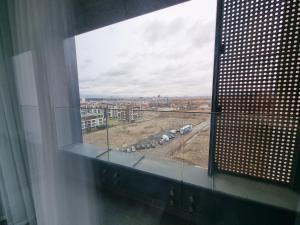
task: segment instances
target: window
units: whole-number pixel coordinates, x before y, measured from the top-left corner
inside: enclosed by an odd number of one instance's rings
[[[299,81],[300,63],[299,33],[300,25],[300,0],[218,0],[217,11],[215,52],[214,57],[202,52],[210,45],[196,45],[184,52],[186,44],[205,41],[214,25],[200,30],[207,23],[196,23],[193,18],[195,10],[202,21],[211,21],[205,14],[214,16],[207,4],[216,4],[212,1],[196,0],[169,8],[165,7],[183,2],[179,0],[159,1],[155,0],[143,1],[50,0],[34,1],[2,0],[0,4],[0,169],[0,224],[39,224],[139,224],[198,224],[289,225],[299,223],[299,189],[299,173],[299,133],[300,85]],[[96,43],[91,42],[91,49],[80,50],[80,40],[77,44],[82,107],[79,109],[79,94],[74,35],[100,27]],[[201,79],[203,65],[196,60],[214,59],[213,86],[212,96],[206,94],[205,79]],[[203,145],[210,157],[208,170],[202,168],[207,161],[200,151]],[[94,53],[95,63],[83,59],[80,64],[80,57]],[[157,22],[146,32],[147,18]],[[125,21],[124,20],[163,8],[164,10]],[[139,40],[140,32],[149,37],[143,45]],[[116,49],[129,48],[127,55],[112,50]],[[138,59],[129,53],[133,50],[141,50]],[[208,141],[210,127],[210,151],[202,139]],[[140,24],[139,29],[130,29],[131,24]],[[193,31],[201,35],[193,42]],[[198,152],[193,152],[191,145],[196,143]],[[122,33],[121,26],[126,26],[127,36]],[[173,11],[180,18],[173,21]],[[82,134],[85,141],[94,145],[82,144]],[[88,34],[84,34],[76,39],[87,38]],[[194,24],[196,29],[185,30]],[[104,32],[111,32],[105,38]],[[100,87],[101,95],[96,94]],[[151,32],[159,30],[158,35]],[[81,73],[85,67],[87,72]]]
[[[209,137],[213,67],[215,17],[216,1],[191,1],[185,3],[85,33],[76,37],[76,45],[80,92],[81,98],[81,117],[94,116],[102,119],[100,124],[82,127],[84,143],[96,145],[100,148],[108,148],[112,151],[167,160],[174,161],[204,168],[208,166]]]

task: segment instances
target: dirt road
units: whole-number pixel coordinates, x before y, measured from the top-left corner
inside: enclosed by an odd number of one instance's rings
[[[139,154],[152,156],[161,158],[182,160],[188,163],[197,165],[202,167],[207,168],[208,158],[208,146],[209,142],[208,141],[209,137],[208,137],[210,122],[211,121],[207,120],[195,126],[194,125],[192,132],[184,135],[178,135],[175,139],[170,141],[170,142],[158,147],[154,149],[148,149],[139,151]]]

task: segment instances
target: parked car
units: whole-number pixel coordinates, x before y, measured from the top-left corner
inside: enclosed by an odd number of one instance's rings
[[[177,130],[175,129],[173,129],[169,131],[169,133],[174,134],[178,133],[177,132]]]
[[[192,131],[192,125],[186,125],[181,128],[180,129],[180,134],[183,134],[181,135],[188,133]]]
[[[166,142],[170,141],[169,140],[169,136],[165,134],[163,135],[162,135],[161,139],[165,141]]]
[[[173,135],[175,134],[169,133],[166,135],[170,138],[168,139],[173,139],[177,136]]]
[[[162,145],[166,142],[162,139],[160,139],[158,143],[161,145]]]
[[[166,134],[162,135],[161,139],[159,141],[160,146],[161,145],[169,141],[171,139],[167,136],[169,135],[164,135]]]

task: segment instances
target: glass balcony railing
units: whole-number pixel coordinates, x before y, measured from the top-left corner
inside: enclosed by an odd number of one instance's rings
[[[210,126],[210,112],[187,111],[145,110],[131,110],[100,108],[81,108],[81,121],[83,141],[84,143],[93,145],[99,148],[107,150],[107,153],[102,156],[114,160],[116,154],[131,158],[138,160],[140,157],[152,159],[163,164],[175,164],[181,168],[184,164],[207,169],[208,165],[209,140]],[[98,121],[93,123],[92,120]],[[182,174],[179,170],[178,174]]]

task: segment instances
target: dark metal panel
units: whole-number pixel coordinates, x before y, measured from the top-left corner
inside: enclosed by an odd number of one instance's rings
[[[127,201],[126,207],[132,207],[138,213],[140,213],[140,209],[135,202],[147,205],[149,209],[154,208],[159,210],[161,218],[168,214],[172,215],[171,218],[178,217],[186,222],[182,224],[212,225],[216,224],[259,225],[271,225],[294,224],[297,216],[300,216],[297,212],[279,207],[252,201],[249,199],[229,195],[211,188],[202,187],[174,179],[157,175],[130,167],[120,165],[111,162],[62,151],[61,154],[66,154],[64,158],[65,164],[69,165],[66,172],[66,177],[69,181],[74,178],[75,182],[82,182],[82,178],[90,185],[94,186],[96,181],[97,189],[101,196],[111,195],[118,202],[113,205],[120,207],[120,211],[126,210],[119,201]],[[79,175],[74,168],[73,163],[87,166],[91,168],[91,173],[86,176]]]
[[[180,201],[181,191],[181,182],[165,177],[160,176],[152,174],[139,170],[120,165],[115,164],[107,161],[102,161],[98,160],[94,162],[96,177],[97,182],[100,186],[117,192],[121,192],[126,194],[131,193],[135,193],[135,198],[145,201],[150,201],[165,208],[177,208],[181,205]]]
[[[99,186],[104,190],[108,190],[114,195],[118,194],[126,198],[131,202],[133,200],[141,202],[156,208],[160,208],[163,212],[173,214],[187,221],[187,224],[244,224],[278,225],[281,224],[294,224],[297,213],[276,207],[271,206],[241,198],[235,197],[210,189],[188,184],[187,183],[141,171],[131,168],[100,160],[93,160],[95,176]]]
[[[102,27],[106,26],[128,19],[148,13],[168,7],[177,4],[187,1],[188,0],[146,0],[142,1],[138,0],[114,0],[116,1],[108,0],[73,0],[75,12],[76,21],[75,30],[75,35],[93,30]]]
[[[222,110],[215,118],[216,128],[213,127],[216,137],[211,148],[213,161],[217,172],[230,173],[287,185],[294,185],[296,177],[296,169],[298,158],[296,143],[299,130],[300,102],[299,94],[300,90],[299,80],[300,72],[299,48],[300,16],[299,11],[300,5],[299,1],[287,0],[262,1],[264,0],[250,1],[226,0],[223,8],[222,33],[221,41],[224,51],[216,61],[220,60],[220,65],[214,75],[217,80],[214,92],[216,101],[214,111]]]
[[[211,175],[213,174],[215,166],[214,163],[215,152],[216,132],[216,124],[217,114],[216,112],[220,111],[220,107],[218,107],[217,95],[218,79],[219,75],[218,75],[220,63],[220,57],[222,46],[221,37],[222,39],[222,28],[223,10],[224,0],[218,0],[217,5],[216,25],[215,38],[214,63],[213,78],[212,99],[212,106],[211,110],[212,112],[211,119],[210,140],[209,153],[209,157],[208,174]]]
[[[294,43],[293,50],[295,55],[299,57],[298,58],[295,63],[292,55],[289,55],[293,58],[289,58],[290,64],[292,67],[291,69],[292,73],[298,75],[297,78],[299,80],[295,80],[295,83],[297,83],[297,86],[300,87],[300,33],[300,2],[298,1],[294,1],[294,3],[293,7],[289,9],[289,14],[292,14],[297,13],[298,17],[296,20],[291,16],[290,15],[288,23],[290,24],[288,31],[288,32],[295,33],[294,29],[296,29],[298,36],[295,37],[293,41]],[[292,176],[296,178],[293,181],[293,185],[295,189],[300,190],[300,118],[299,113],[296,119],[297,121],[298,127],[295,137],[296,135],[295,144],[295,169],[292,170],[293,175]],[[298,104],[299,103],[300,95],[300,91],[298,91],[294,94],[294,98],[298,100]]]

